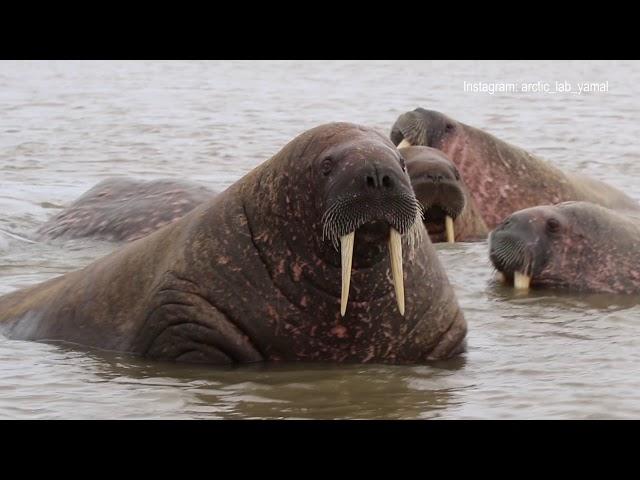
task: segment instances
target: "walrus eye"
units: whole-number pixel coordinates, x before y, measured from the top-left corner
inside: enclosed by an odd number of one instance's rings
[[[454,129],[454,125],[450,123],[447,123],[445,126],[446,131],[450,131]]]
[[[322,171],[325,176],[329,174],[332,170],[333,166],[333,160],[331,156],[325,158],[322,162]]]
[[[548,232],[553,233],[557,233],[560,229],[560,224],[558,220],[554,218],[551,218],[547,220],[547,228]]]
[[[457,168],[453,167],[455,179],[459,181],[461,177],[459,172]]]

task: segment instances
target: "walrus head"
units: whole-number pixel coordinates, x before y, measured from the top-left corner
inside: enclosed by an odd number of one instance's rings
[[[417,108],[413,110],[400,115],[392,127],[390,137],[393,143],[399,148],[410,146],[426,146],[445,151],[445,145],[448,138],[453,136],[458,128],[458,122],[451,118],[439,112],[422,108]]]
[[[287,218],[290,229],[292,222],[298,220],[303,224],[297,227],[309,233],[300,249],[308,254],[310,241],[314,244],[314,249],[323,260],[341,268],[341,315],[345,316],[348,300],[352,268],[364,269],[389,258],[398,311],[403,315],[405,310],[403,268],[403,241],[411,251],[420,240],[424,230],[420,224],[421,206],[414,194],[404,159],[398,150],[381,134],[371,129],[347,123],[335,123],[315,128],[304,133],[284,148],[279,156],[281,168],[268,182],[274,185],[268,191],[286,195],[285,199],[268,202],[281,210],[272,216]],[[288,172],[297,172],[295,178],[289,178]],[[303,161],[309,162],[305,169],[300,168]]]
[[[565,202],[554,206],[541,206],[524,209],[512,214],[493,230],[489,237],[490,260],[495,268],[501,273],[508,284],[513,284],[516,289],[527,289],[531,287],[560,288],[589,292],[623,292],[640,290],[640,271],[632,264],[633,252],[638,250],[638,226],[623,215],[588,202]]]
[[[352,137],[347,141],[337,142],[313,158],[313,168],[319,193],[316,199],[317,215],[321,213],[322,240],[329,243],[339,252],[342,273],[341,316],[345,315],[348,300],[352,265],[356,268],[364,268],[380,261],[388,250],[394,287],[399,311],[403,316],[405,308],[402,256],[402,236],[408,236],[415,241],[421,232],[416,220],[420,218],[420,207],[411,186],[404,159],[383,136],[373,131],[357,127],[348,129]],[[321,248],[322,253],[330,261],[335,261],[332,254]]]
[[[339,145],[324,152],[315,159],[315,167],[319,172],[323,195],[319,198],[322,211],[323,238],[330,241],[341,252],[342,286],[341,315],[345,314],[348,296],[352,264],[355,260],[356,267],[362,267],[379,260],[386,242],[388,249],[394,286],[400,313],[404,316],[404,287],[402,257],[402,236],[408,234],[417,235],[422,231],[414,227],[420,217],[420,206],[414,194],[407,172],[404,158],[381,138],[378,143],[371,143],[370,139],[357,137],[353,141]],[[354,244],[357,231],[357,241],[354,257]]]
[[[428,147],[411,147],[401,149],[401,153],[405,158],[408,171],[415,194],[422,207],[422,219],[432,242],[440,242],[447,241],[452,244],[455,240],[454,221],[462,212],[466,204],[466,199],[459,172],[453,164],[441,151]]]

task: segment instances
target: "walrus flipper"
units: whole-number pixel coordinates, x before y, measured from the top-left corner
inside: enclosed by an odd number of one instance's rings
[[[151,311],[141,332],[148,343],[144,348],[144,355],[156,359],[167,359],[186,362],[222,364],[259,362],[264,360],[263,356],[252,342],[248,336],[203,297],[197,294],[167,288],[158,292],[158,306]]]

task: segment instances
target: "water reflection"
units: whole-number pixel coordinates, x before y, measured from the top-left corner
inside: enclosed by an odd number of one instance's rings
[[[410,367],[377,365],[263,364],[228,367],[217,367],[146,361],[142,358],[119,353],[100,351],[57,342],[40,346],[41,354],[45,352],[50,360],[44,363],[38,362],[39,375],[52,374],[51,381],[61,376],[62,371],[50,372],[56,368],[63,370],[65,379],[71,374],[78,377],[75,382],[64,381],[56,386],[56,408],[78,406],[69,416],[76,418],[98,418],[105,416],[116,418],[312,418],[323,419],[346,418],[395,418],[399,419],[438,418],[442,411],[458,403],[457,392],[466,387],[451,376],[465,366],[465,357],[426,366]],[[25,386],[31,383],[23,379],[17,397],[38,401]],[[83,403],[93,404],[100,397],[100,409],[83,409]],[[18,348],[27,342],[6,341]],[[14,412],[15,417],[21,417],[20,412]],[[23,366],[31,368],[23,359]],[[13,372],[20,368],[14,364]],[[0,392],[0,409],[3,402]],[[46,393],[40,400],[45,401]]]

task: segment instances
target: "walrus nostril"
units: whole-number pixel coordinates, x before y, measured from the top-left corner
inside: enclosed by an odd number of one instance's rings
[[[375,188],[376,184],[376,182],[373,176],[368,175],[367,174],[365,178],[366,180],[366,185],[371,188]]]
[[[380,176],[376,171],[376,175],[368,175],[370,174],[365,175],[365,183],[368,188],[374,188],[378,189],[383,188],[389,189],[394,187],[394,183],[392,179],[389,175]]]

